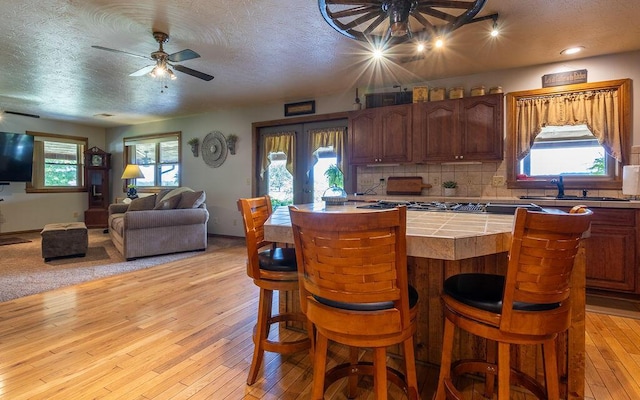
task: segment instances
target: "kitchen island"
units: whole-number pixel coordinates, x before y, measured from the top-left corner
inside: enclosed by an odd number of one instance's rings
[[[425,212],[413,211],[407,213],[407,245],[409,280],[419,293],[418,328],[416,335],[416,360],[436,365],[440,363],[443,329],[443,316],[440,295],[444,280],[452,275],[469,272],[505,273],[513,220],[513,215],[481,213]],[[583,398],[584,389],[585,341],[585,265],[584,250],[578,254],[572,277],[572,326],[560,341],[562,349],[559,356],[564,397],[572,399]],[[292,244],[293,240],[288,208],[278,207],[264,226],[266,239],[274,242]],[[538,379],[542,379],[543,361],[539,351],[534,346],[521,346],[512,358],[515,367],[528,373]],[[458,359],[483,357],[485,341],[464,332],[459,332],[454,357]],[[324,212],[364,212],[371,211],[355,207],[359,203],[325,207],[324,203],[297,206]],[[298,309],[298,298],[284,296],[280,305],[283,310]]]

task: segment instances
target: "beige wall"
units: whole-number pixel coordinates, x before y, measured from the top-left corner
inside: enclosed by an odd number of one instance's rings
[[[25,193],[26,183],[12,183],[6,186],[0,186],[0,212],[0,234],[8,232],[17,232],[40,229],[47,223],[78,221],[84,221],[84,212],[88,204],[86,193],[61,193],[51,194]],[[19,133],[30,131],[77,136],[87,137],[89,147],[96,146],[105,150],[105,130],[101,128],[91,127],[59,121],[41,119],[5,114],[0,122],[0,131]],[[32,111],[37,114],[37,110]]]
[[[233,109],[217,109],[201,115],[106,130],[53,121],[39,120],[8,115],[0,124],[0,130],[18,132],[29,130],[84,136],[89,136],[91,146],[97,145],[113,154],[112,170],[113,196],[124,196],[119,178],[122,172],[122,138],[145,134],[178,131],[183,133],[183,185],[207,191],[207,205],[211,214],[209,233],[243,236],[235,203],[237,198],[251,195],[251,125],[253,122],[283,119],[283,101],[272,104]],[[589,82],[626,78],[631,78],[636,84],[633,91],[635,99],[640,99],[640,51],[554,64],[480,74],[443,80],[415,83],[416,87],[422,85],[447,87],[462,86],[467,90],[477,85],[502,86],[505,92],[541,88],[541,77],[546,74],[568,70],[587,69]],[[24,183],[0,187],[0,197],[6,201],[0,202],[0,233],[39,229],[46,223],[53,222],[74,221],[73,214],[78,213],[81,221],[86,205],[86,193],[41,195],[24,193]],[[387,168],[362,168],[359,174],[359,180],[371,178],[375,183],[381,177],[396,175],[425,175],[425,181],[431,182],[437,178],[440,182],[452,174],[461,185],[463,195],[503,196],[512,194],[490,186],[490,178],[495,175],[506,175],[500,162],[474,165],[414,166]],[[194,158],[186,142],[195,136],[201,140],[214,129],[226,135],[233,133],[239,136],[236,155],[228,155],[223,165],[218,168],[208,167],[201,158]],[[350,110],[353,100],[353,88],[346,88],[343,93],[316,99],[316,115]],[[633,143],[640,146],[640,132],[637,124],[633,126]],[[633,108],[634,120],[640,121],[640,107]],[[432,193],[425,190],[424,195],[439,195],[440,187]],[[291,102],[309,99],[290,99]]]

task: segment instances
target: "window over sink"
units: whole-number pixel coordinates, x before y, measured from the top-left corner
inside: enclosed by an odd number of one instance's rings
[[[534,143],[530,150],[529,154],[519,161],[518,178],[555,176],[563,175],[603,177],[613,173],[616,165],[611,165],[614,160],[606,151],[586,125],[582,124],[573,126],[551,126],[543,127],[540,134],[535,138]]]
[[[565,187],[571,189],[601,189],[620,190],[622,185],[621,173],[623,165],[628,164],[631,146],[631,82],[628,78],[620,80],[563,86],[511,93],[507,94],[507,131],[506,140],[507,186],[512,189],[548,189],[552,187],[551,179],[563,174]]]

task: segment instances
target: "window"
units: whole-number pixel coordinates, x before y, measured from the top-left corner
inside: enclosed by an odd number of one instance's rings
[[[134,137],[124,139],[124,158],[127,164],[135,164],[139,165],[144,177],[135,180],[135,184],[139,191],[143,192],[155,189],[176,187],[180,186],[180,169],[181,159],[180,132]]]
[[[622,186],[621,167],[628,164],[631,150],[631,81],[627,79],[562,86],[510,93],[506,96],[507,104],[506,166],[508,187],[512,189],[548,189],[551,185],[549,181],[562,173],[566,188],[574,189],[619,190]]]
[[[72,192],[84,190],[84,175],[83,154],[88,144],[88,139],[84,138],[34,132],[26,132],[34,137],[33,175],[32,182],[28,184],[26,189],[27,193],[50,192]]]
[[[519,173],[518,178],[523,179],[530,177],[539,177],[564,175],[605,177],[615,170],[613,163],[614,159],[606,154],[606,150],[597,140],[585,124],[574,126],[549,126],[542,128],[541,133],[536,137],[528,155],[520,161]]]

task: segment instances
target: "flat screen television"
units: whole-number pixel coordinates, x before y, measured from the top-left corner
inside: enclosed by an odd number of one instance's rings
[[[32,178],[34,140],[32,135],[16,133],[0,132],[0,182],[30,182]]]

